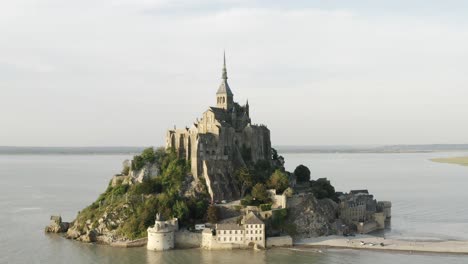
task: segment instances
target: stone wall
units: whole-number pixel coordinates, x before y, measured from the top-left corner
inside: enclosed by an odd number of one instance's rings
[[[201,246],[202,242],[202,234],[200,233],[184,231],[177,231],[179,232],[175,232],[175,244],[176,248],[196,248]]]
[[[276,247],[286,247],[293,246],[293,240],[291,236],[282,236],[278,237],[268,237],[266,241],[266,246],[267,248]]]
[[[205,230],[202,234],[202,246],[200,246],[204,249],[211,250],[228,250],[237,249],[248,248],[248,245],[243,244],[225,243],[219,243],[216,238],[218,237],[212,235],[211,231],[207,230]]]

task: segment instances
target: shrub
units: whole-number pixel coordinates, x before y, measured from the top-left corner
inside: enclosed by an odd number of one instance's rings
[[[252,197],[259,203],[265,203],[269,201],[270,200],[269,193],[268,193],[265,185],[260,183],[257,183],[252,189]]]
[[[119,185],[114,188],[113,187],[112,194],[117,196],[124,195],[127,191],[129,186],[127,185]]]
[[[279,193],[281,193],[289,187],[289,180],[287,174],[279,170],[276,170],[271,176],[267,184],[269,189],[274,189]]]
[[[270,203],[266,204],[260,204],[260,207],[261,211],[267,211],[271,210],[272,204]]]
[[[213,205],[211,205],[208,207],[207,214],[207,218],[208,222],[212,223],[213,224],[218,222],[219,218],[219,208]]]
[[[318,180],[310,182],[310,188],[314,195],[317,199],[321,199],[325,198],[336,199],[336,193],[334,188],[329,181],[325,178],[319,178]]]
[[[294,175],[295,175],[298,182],[306,182],[310,181],[310,177],[311,173],[309,169],[305,166],[301,164],[302,165],[297,166],[295,170],[294,171]]]

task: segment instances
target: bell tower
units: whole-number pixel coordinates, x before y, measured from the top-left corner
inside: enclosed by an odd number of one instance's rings
[[[229,86],[227,81],[228,77],[227,76],[226,64],[225,53],[224,56],[224,62],[222,72],[222,81],[216,94],[217,100],[217,107],[222,109],[229,110],[232,108],[234,103],[233,98],[233,94]]]

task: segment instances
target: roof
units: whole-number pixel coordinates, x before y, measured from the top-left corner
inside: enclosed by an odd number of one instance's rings
[[[233,96],[233,94],[227,82],[227,73],[226,64],[225,53],[224,55],[224,61],[222,73],[222,81],[217,92],[217,94],[226,94],[229,96]]]
[[[233,96],[233,94],[228,84],[227,79],[223,79],[220,85],[216,94],[227,94],[229,96]]]
[[[244,230],[244,227],[236,224],[217,224],[216,229],[219,230]]]
[[[351,190],[350,193],[352,194],[356,194],[360,193],[369,194],[368,190],[362,189],[364,190]]]
[[[246,221],[245,219],[244,224],[264,224],[262,220],[261,220],[252,212],[250,212],[246,217]]]
[[[210,107],[209,110],[214,113],[215,117],[215,119],[220,121],[225,120],[226,115],[226,111],[222,108],[212,107]]]

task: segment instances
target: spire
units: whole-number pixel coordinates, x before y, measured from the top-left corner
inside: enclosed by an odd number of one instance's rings
[[[228,77],[227,76],[226,61],[225,52],[224,50],[223,57],[224,61],[222,73],[222,79],[227,80]]]

